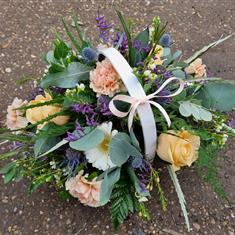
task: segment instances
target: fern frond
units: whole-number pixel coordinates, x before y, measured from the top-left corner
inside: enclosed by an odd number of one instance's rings
[[[126,183],[120,182],[115,186],[115,187],[112,193],[111,198],[111,213],[112,221],[114,225],[114,228],[117,229],[122,222],[128,217],[129,213],[132,213],[139,210],[139,203],[137,199],[134,194],[134,189],[129,187]]]

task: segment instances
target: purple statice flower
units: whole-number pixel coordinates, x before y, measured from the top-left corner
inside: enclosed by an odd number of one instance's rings
[[[27,99],[29,100],[33,100],[37,97],[36,96],[40,95],[44,95],[44,91],[42,87],[40,86],[36,87],[36,88],[32,86],[31,89],[32,89],[32,93],[29,95]]]
[[[151,71],[154,73],[158,75],[161,75],[165,73],[166,71],[165,67],[160,65],[158,65]]]
[[[166,79],[168,79],[172,77],[172,73],[169,71],[167,71],[163,73],[163,77]]]
[[[49,88],[52,93],[57,94],[64,94],[66,90],[65,88],[56,87],[52,86],[49,87]]]
[[[100,113],[105,116],[109,116],[113,115],[109,108],[109,103],[110,101],[108,97],[103,95],[101,95],[98,99],[98,108],[100,109]]]
[[[84,114],[95,114],[94,107],[92,105],[88,104],[84,104],[76,103],[77,104],[73,104],[71,107],[72,111]]]
[[[141,41],[137,40],[134,40],[132,43],[132,47],[136,49],[136,50],[140,52],[142,48]]]
[[[98,123],[95,119],[95,116],[97,115],[88,116],[87,114],[86,119],[86,124],[89,126],[93,126],[94,127],[98,125]]]
[[[119,42],[119,41],[122,36],[122,41],[118,49],[119,49],[119,50],[121,54],[125,54],[127,51],[128,47],[127,38],[125,33],[117,32],[115,35],[115,36],[113,40],[113,47],[116,47]]]
[[[80,123],[76,122],[76,127],[75,131],[71,133],[72,132],[67,132],[67,137],[65,139],[70,142],[76,141],[77,140],[81,138],[84,134],[84,129],[85,128],[81,127]]]
[[[140,187],[142,191],[143,192],[147,191],[147,186],[149,182],[151,173],[151,168],[149,164],[145,159],[141,158],[130,157],[129,161],[131,162],[131,167],[134,169],[137,176],[139,180]]]
[[[69,173],[68,174],[69,177],[74,176],[76,174],[76,170],[79,165],[80,164],[82,155],[81,152],[70,148],[68,148],[65,153],[66,159],[65,159],[61,162],[61,166],[66,168]]]
[[[109,40],[109,32],[112,27],[111,24],[108,24],[104,16],[99,14],[99,10],[98,13],[96,17],[97,27],[99,28],[100,32],[99,31],[99,36],[103,41],[107,43]]]

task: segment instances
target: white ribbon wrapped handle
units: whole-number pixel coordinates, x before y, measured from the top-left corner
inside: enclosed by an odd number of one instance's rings
[[[167,113],[163,107],[158,103],[152,100],[153,98],[162,97],[172,97],[177,95],[181,93],[184,87],[184,82],[179,78],[174,77],[170,78],[163,83],[157,91],[147,96],[146,95],[143,88],[134,74],[132,69],[123,56],[114,48],[107,48],[103,49],[100,49],[99,52],[108,58],[117,72],[121,78],[130,95],[118,95],[114,97],[111,101],[109,105],[111,112],[115,115],[119,117],[125,117],[129,114],[128,121],[128,127],[130,131],[132,125],[134,116],[137,111],[141,123],[145,146],[145,156],[147,160],[151,162],[154,158],[156,149],[157,139],[157,131],[154,116],[151,107],[153,105],[158,108],[165,118],[170,127],[171,122],[169,117]],[[169,95],[165,96],[158,96],[157,94],[163,90],[173,80],[179,81],[180,85],[177,91]],[[114,103],[115,100],[122,101],[131,104],[130,108],[127,112],[123,112],[117,109]]]

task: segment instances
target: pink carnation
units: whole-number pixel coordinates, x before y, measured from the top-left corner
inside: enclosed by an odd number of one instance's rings
[[[11,130],[15,130],[26,127],[28,123],[27,119],[24,117],[23,116],[23,111],[21,110],[17,110],[17,108],[19,108],[22,106],[27,104],[27,101],[23,101],[22,99],[18,99],[16,96],[13,101],[11,105],[8,106],[7,111],[7,119],[6,123],[7,127]]]
[[[70,194],[74,197],[79,199],[81,203],[92,207],[96,207],[100,206],[100,193],[101,181],[97,181],[93,180],[94,181],[89,181],[84,177],[86,176],[82,176],[83,172],[84,171],[80,171],[77,176],[74,177],[67,180],[65,184],[66,190],[68,190]]]
[[[98,96],[103,95],[107,95],[111,97],[116,93],[121,91],[124,90],[124,86],[122,82],[120,77],[108,59],[106,59],[101,62],[97,62],[97,64],[96,69],[90,72],[90,88],[92,88],[94,92],[96,92]]]

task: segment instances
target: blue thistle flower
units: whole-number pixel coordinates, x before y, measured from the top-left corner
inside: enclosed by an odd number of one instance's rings
[[[65,166],[68,172],[69,172],[68,175],[70,177],[75,175],[76,174],[76,170],[79,165],[81,161],[81,152],[70,148],[68,148],[65,153],[66,159],[63,160],[61,164],[61,166]]]
[[[92,48],[90,47],[85,47],[84,49],[83,47],[82,54],[83,58],[88,62],[92,62],[97,60],[98,58],[97,52]]]
[[[159,41],[159,44],[164,47],[169,47],[170,46],[172,42],[171,37],[169,34],[163,34]]]

